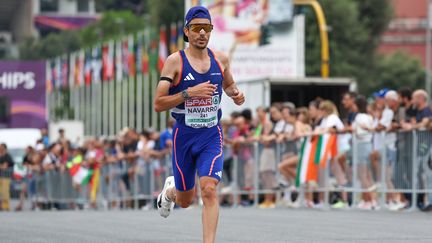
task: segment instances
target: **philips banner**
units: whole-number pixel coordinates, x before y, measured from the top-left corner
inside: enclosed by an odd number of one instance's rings
[[[285,77],[289,78],[298,77],[304,77],[305,72],[304,63],[304,15],[293,15],[293,5],[291,0],[240,0],[232,1],[210,0],[190,0],[186,2],[186,12],[191,6],[200,5],[207,7],[211,14],[214,27],[210,40],[209,47],[229,54],[231,61],[231,67],[234,77],[237,81],[245,81],[271,77]]]
[[[40,128],[47,126],[46,114],[45,62],[41,61],[28,62],[16,61],[0,61],[0,127],[13,128]]]

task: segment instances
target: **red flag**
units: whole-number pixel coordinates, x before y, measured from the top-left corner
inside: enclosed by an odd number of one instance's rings
[[[71,176],[75,175],[78,171],[80,169],[81,165],[80,163],[74,163],[70,169],[69,168],[69,172]],[[72,161],[71,163],[73,163]]]
[[[86,49],[85,56],[84,73],[85,79],[85,83],[86,85],[90,85],[92,81],[92,77],[91,60],[91,52],[90,52],[87,50]]]
[[[163,67],[165,61],[168,55],[167,52],[167,47],[166,32],[165,27],[161,27],[160,31],[159,44],[159,49],[158,54],[159,52],[158,59],[158,67],[159,71],[161,71]]]
[[[143,48],[143,32],[139,32],[137,35],[136,48],[135,53],[136,63],[135,68],[136,66],[136,72],[140,74],[141,74],[143,70],[142,69],[142,60],[143,54],[142,56]]]
[[[109,43],[104,45],[102,49],[102,53],[103,71],[103,81],[108,81],[113,79],[114,75],[114,65],[113,61],[114,57],[113,56],[114,48],[114,44],[111,40]]]
[[[102,47],[102,70],[103,68],[102,77],[103,81],[107,81],[108,79],[108,60],[108,45],[104,44]]]
[[[134,48],[135,50],[134,41],[134,36],[132,35],[131,34],[128,38],[128,48],[129,46],[128,53],[128,62],[129,72],[129,76],[135,76],[136,72],[135,59],[135,53]]]

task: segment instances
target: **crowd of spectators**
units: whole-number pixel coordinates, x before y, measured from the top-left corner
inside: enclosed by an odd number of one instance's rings
[[[369,98],[354,92],[346,92],[341,98],[340,104],[320,98],[310,101],[308,107],[296,107],[292,102],[278,102],[269,107],[258,107],[254,112],[248,109],[232,113],[229,119],[222,119],[225,146],[224,155],[224,173],[221,191],[221,204],[232,205],[231,191],[238,190],[244,192],[239,198],[242,205],[251,205],[254,199],[253,190],[258,189],[265,191],[260,199],[259,208],[274,208],[277,203],[291,207],[304,206],[314,208],[322,208],[324,201],[323,192],[312,192],[317,188],[324,185],[324,171],[320,168],[318,181],[309,182],[306,188],[310,189],[305,195],[304,205],[300,205],[298,190],[295,184],[301,142],[304,137],[328,133],[337,133],[337,155],[330,161],[329,172],[332,184],[336,189],[331,198],[332,208],[356,207],[367,211],[386,207],[391,210],[404,210],[413,203],[424,210],[431,210],[432,197],[430,193],[420,193],[415,203],[410,193],[396,192],[387,193],[384,205],[379,205],[377,189],[385,187],[389,190],[412,188],[412,168],[417,168],[419,189],[432,189],[432,178],[429,158],[432,136],[418,136],[418,161],[413,161],[408,146],[412,141],[409,130],[428,131],[431,126],[432,111],[428,104],[430,96],[423,90],[412,91],[408,87],[397,90],[382,89]],[[80,146],[66,139],[64,130],[60,128],[58,141],[49,141],[46,128],[41,130],[41,138],[26,149],[22,163],[27,170],[19,196],[19,202],[14,210],[22,210],[25,197],[31,200],[31,209],[43,209],[47,207],[67,208],[80,206],[78,201],[60,203],[40,199],[37,177],[52,171],[70,175],[71,163],[77,163],[93,172],[89,185],[76,184],[71,180],[70,189],[82,194],[88,199],[88,207],[98,208],[98,196],[106,194],[100,185],[108,183],[126,198],[136,191],[133,184],[149,184],[142,178],[149,167],[154,179],[153,196],[162,186],[163,177],[171,172],[172,132],[175,120],[169,120],[166,130],[160,132],[153,129],[136,130],[126,127],[114,138],[88,139]],[[0,144],[0,189],[1,210],[9,210],[10,187],[14,162],[8,153],[6,144]],[[352,187],[357,179],[364,192],[355,205],[352,194],[346,188]],[[135,206],[133,200],[108,201],[108,206],[112,208],[126,208]],[[259,189],[254,182],[255,169],[259,171]],[[281,192],[282,198],[276,202],[276,192]],[[352,178],[354,168],[359,178]]]
[[[231,165],[234,157],[238,159],[243,173],[243,180],[239,185],[241,190],[247,191],[253,188],[253,169],[259,170],[260,188],[271,192],[265,193],[260,208],[272,208],[276,206],[275,195],[271,190],[283,189],[283,198],[279,203],[291,207],[300,207],[295,182],[301,142],[304,137],[330,133],[337,133],[337,154],[330,162],[329,176],[337,192],[332,194],[331,201],[333,208],[355,207],[360,209],[371,210],[385,207],[391,210],[403,210],[414,204],[423,210],[431,210],[432,194],[420,193],[416,202],[411,202],[413,194],[400,192],[396,190],[412,190],[412,169],[417,169],[417,188],[423,190],[432,190],[432,181],[430,157],[431,137],[429,133],[432,115],[428,94],[423,90],[412,91],[409,87],[396,90],[383,89],[376,92],[368,99],[363,95],[353,92],[347,92],[341,97],[340,108],[332,101],[319,98],[309,102],[308,107],[295,107],[291,102],[275,103],[269,108],[260,107],[256,109],[256,117],[252,118],[250,111],[246,110],[240,113],[232,113],[230,121],[224,121],[225,143],[231,147],[225,154],[225,171],[231,181]],[[324,194],[308,192],[305,196],[305,207],[320,208],[324,203]],[[353,205],[352,193],[345,189],[353,186],[357,180],[363,192],[357,204]],[[311,190],[324,186],[324,169],[320,169],[318,179],[308,183],[307,188]],[[395,191],[386,194],[386,205],[379,205],[377,192],[379,188]],[[413,139],[411,131],[417,130],[418,156],[414,162],[412,145]],[[247,145],[258,141],[259,158],[254,158],[254,148]],[[254,160],[259,160],[258,167],[254,167]],[[357,173],[357,178],[353,178],[353,168]],[[233,189],[229,187],[222,191],[229,192]],[[242,203],[247,203],[247,199],[242,199]],[[355,159],[356,167],[352,166]],[[277,150],[275,144],[280,144]]]

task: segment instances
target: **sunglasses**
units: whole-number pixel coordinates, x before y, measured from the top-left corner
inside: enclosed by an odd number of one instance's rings
[[[187,27],[192,31],[198,33],[202,30],[200,29],[202,29],[207,33],[211,32],[213,29],[213,25],[211,24],[191,24]]]

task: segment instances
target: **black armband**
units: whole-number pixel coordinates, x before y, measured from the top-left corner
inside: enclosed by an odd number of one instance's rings
[[[173,81],[174,80],[168,77],[163,76],[159,78],[161,79],[159,80],[164,80],[169,82],[172,83]]]

